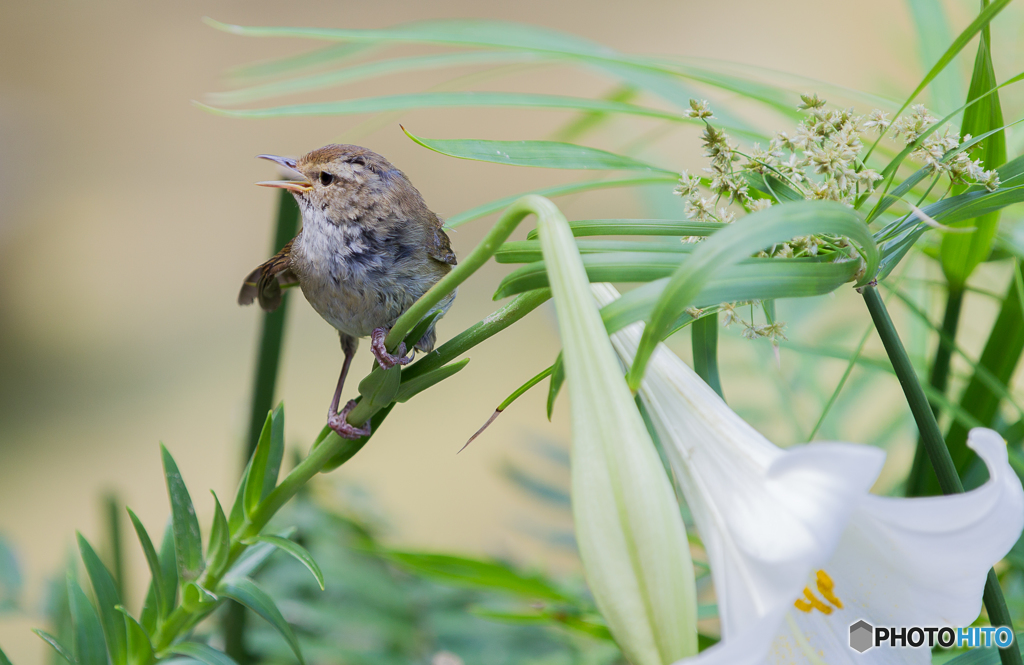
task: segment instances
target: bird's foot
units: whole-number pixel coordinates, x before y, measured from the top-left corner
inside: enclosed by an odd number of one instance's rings
[[[412,361],[412,356],[406,356],[406,346],[404,342],[400,344],[397,350],[397,354],[392,354],[388,352],[385,344],[385,340],[388,330],[382,327],[375,328],[371,335],[371,349],[373,354],[382,368],[386,370],[398,365],[406,365]]]
[[[354,400],[350,400],[340,413],[330,414],[328,420],[328,426],[342,438],[351,439],[358,439],[370,436],[371,432],[371,423],[368,419],[363,426],[358,428],[347,422],[347,416],[358,403]]]

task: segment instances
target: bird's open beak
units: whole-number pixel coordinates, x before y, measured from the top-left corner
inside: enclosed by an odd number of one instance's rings
[[[296,193],[303,193],[312,190],[312,184],[303,175],[303,180],[289,181],[266,181],[255,183],[260,186],[281,188]],[[297,171],[295,159],[266,154],[257,156],[260,158],[270,160],[291,171],[301,174],[301,172]]]

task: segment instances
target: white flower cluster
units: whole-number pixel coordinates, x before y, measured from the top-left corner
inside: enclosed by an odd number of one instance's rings
[[[772,206],[772,198],[760,192],[750,192],[749,175],[770,176],[806,199],[827,199],[850,205],[872,191],[882,176],[865,165],[860,154],[864,148],[863,134],[870,129],[882,133],[891,127],[895,136],[902,136],[907,145],[915,144],[927,131],[931,130],[910,155],[938,175],[946,175],[955,184],[978,183],[992,191],[999,187],[998,174],[993,170],[985,170],[979,160],[971,160],[968,154],[970,136],[963,137],[947,126],[941,132],[933,130],[937,119],[922,105],[912,106],[911,112],[891,122],[884,111],[875,109],[866,116],[855,113],[853,108],[827,110],[825,101],[816,95],[802,95],[798,109],[807,113],[793,133],[778,132],[765,150],[756,142],[747,155],[724,132],[707,122],[715,117],[707,100],[691,100],[686,116],[704,121],[706,125],[702,140],[710,165],[704,170],[710,175],[704,179],[683,172],[675,193],[686,199],[685,214],[693,221],[732,222],[736,215],[728,207],[736,202],[751,213]],[[713,196],[703,197],[700,188],[704,183]],[[742,157],[747,161],[737,166]]]
[[[970,160],[969,147],[943,159],[945,155],[969,143],[972,137],[968,135],[961,137],[957,131],[946,125],[941,132],[935,131],[921,141],[921,144],[912,151],[910,157],[923,164],[937,174],[947,175],[954,184],[978,183],[985,186],[988,191],[995,191],[1000,183],[997,171],[984,169],[981,160]],[[907,145],[916,143],[921,135],[938,120],[922,105],[915,105],[911,107],[912,114],[899,117],[892,125],[894,134],[898,136],[902,135]],[[883,130],[889,123],[880,126]]]

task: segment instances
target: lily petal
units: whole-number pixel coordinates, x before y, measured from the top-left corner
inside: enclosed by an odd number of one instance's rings
[[[790,607],[806,583],[807,572],[823,565],[834,551],[852,511],[877,477],[885,457],[882,451],[865,446],[821,443],[784,451],[775,446],[732,411],[682,360],[662,344],[656,350],[639,391],[679,482],[707,550],[716,591],[724,640],[745,630],[780,607]],[[643,331],[638,322],[612,335],[612,343],[624,364],[630,365]],[[619,296],[611,286],[602,284],[591,286],[600,305],[604,306]]]

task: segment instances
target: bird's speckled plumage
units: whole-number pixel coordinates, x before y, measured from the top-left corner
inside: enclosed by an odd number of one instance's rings
[[[419,192],[402,173],[380,155],[355,145],[329,145],[295,160],[293,168],[309,180],[292,190],[302,212],[302,231],[274,257],[259,267],[245,280],[238,302],[248,304],[257,298],[264,309],[271,310],[280,303],[280,285],[297,280],[304,295],[316,311],[345,337],[358,338],[368,336],[376,328],[390,328],[400,315],[455,265],[456,259],[440,218],[428,208]],[[434,347],[434,327],[415,346],[427,353]],[[455,296],[454,292],[437,307],[446,312]]]

